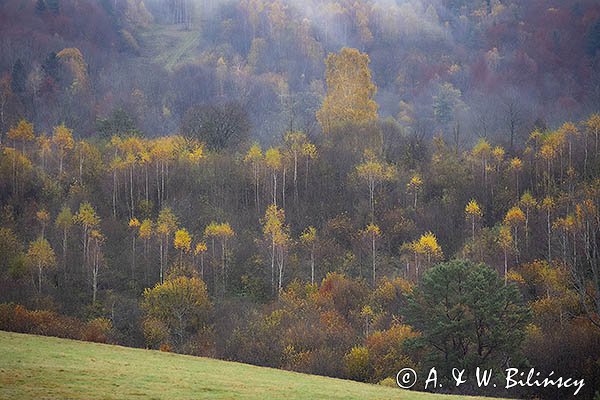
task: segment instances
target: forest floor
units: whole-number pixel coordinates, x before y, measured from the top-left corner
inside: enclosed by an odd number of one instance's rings
[[[407,391],[395,388],[304,374],[213,359],[55,338],[4,332],[0,331],[0,399],[168,399],[172,400],[187,399],[350,399],[456,400],[468,398],[464,396],[448,396]]]

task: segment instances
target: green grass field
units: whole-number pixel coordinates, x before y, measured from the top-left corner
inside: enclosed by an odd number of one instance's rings
[[[211,359],[116,346],[5,332],[0,332],[0,399],[248,399],[390,399],[443,400],[464,399],[464,396],[446,396],[404,391],[399,389],[285,371]]]

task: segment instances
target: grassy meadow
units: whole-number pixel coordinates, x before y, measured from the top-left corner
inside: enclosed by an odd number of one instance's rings
[[[0,332],[0,399],[181,399],[372,399],[459,400],[465,396],[447,396],[413,392],[399,389],[248,365],[244,364],[161,352],[53,338],[5,332]]]

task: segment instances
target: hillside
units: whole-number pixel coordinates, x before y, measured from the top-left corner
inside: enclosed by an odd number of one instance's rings
[[[465,397],[424,394],[342,380],[259,367],[243,364],[189,356],[37,336],[0,332],[0,347],[2,351],[2,359],[0,367],[0,399],[37,399],[44,398],[97,399],[150,398],[154,399],[225,398],[248,399],[280,398],[293,399],[414,399],[418,400],[437,399],[457,399]]]

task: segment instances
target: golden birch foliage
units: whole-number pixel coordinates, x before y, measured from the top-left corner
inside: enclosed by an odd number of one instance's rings
[[[505,224],[512,227],[520,225],[525,222],[526,218],[525,214],[524,213],[518,206],[515,206],[508,210],[508,211],[506,215],[505,214],[504,222]]]
[[[594,135],[597,139],[600,134],[600,114],[596,113],[590,116],[584,123],[586,130],[589,135]]]
[[[100,224],[100,219],[96,213],[96,212],[92,205],[88,202],[82,202],[78,212],[75,216],[75,222],[85,227],[94,227]]]
[[[526,191],[521,197],[520,202],[521,205],[528,210],[533,208],[537,206],[537,201],[533,196],[530,191]]]
[[[58,152],[60,157],[64,157],[68,151],[73,149],[75,144],[73,137],[72,130],[68,128],[63,124],[62,124],[53,128],[53,132],[52,141],[56,148]]]
[[[139,236],[141,239],[148,240],[151,238],[153,230],[153,224],[151,220],[149,219],[144,219],[141,223],[139,227]]]
[[[7,134],[8,139],[15,141],[19,141],[23,143],[34,140],[35,136],[34,135],[34,131],[33,124],[29,122],[22,118],[17,125],[17,126],[10,129]]]
[[[517,157],[515,157],[510,160],[510,170],[518,172],[522,170],[522,168],[523,164],[521,159]]]
[[[505,155],[505,149],[499,146],[497,146],[492,150],[492,154],[494,158],[494,159],[497,163],[501,163],[504,159]]]
[[[275,238],[281,235],[284,229],[285,213],[283,209],[278,209],[276,205],[272,204],[267,208],[262,222],[263,224],[263,232],[267,237],[271,238]]]
[[[40,269],[41,270],[53,267],[56,265],[56,257],[54,252],[49,242],[45,239],[41,237],[30,243],[27,253],[27,259],[31,266],[31,267]]]
[[[37,138],[37,143],[39,154],[43,161],[44,160],[45,160],[47,155],[51,152],[51,139],[44,133],[43,133]]]
[[[545,197],[540,204],[540,206],[543,210],[548,211],[552,210],[555,206],[555,202],[553,198],[551,197]]]
[[[513,239],[511,231],[509,226],[505,225],[501,225],[499,230],[498,233],[498,238],[497,240],[500,247],[505,251],[507,251],[511,249],[513,244]]]
[[[249,149],[244,158],[244,162],[252,164],[257,164],[261,162],[263,158],[263,154],[260,145],[257,143],[253,143],[251,147]]]
[[[43,209],[41,209],[36,212],[36,218],[40,223],[45,225],[50,219],[50,215],[47,210]]]
[[[414,246],[414,250],[418,253],[427,256],[430,261],[439,260],[443,258],[443,252],[441,246],[438,244],[436,236],[431,232],[427,232],[421,236]]]
[[[267,166],[274,171],[275,171],[281,168],[282,164],[282,156],[280,150],[277,148],[270,148],[266,151],[265,156],[265,161]]]
[[[204,235],[207,237],[214,237],[218,238],[222,240],[226,240],[234,235],[235,233],[229,223],[218,223],[213,221],[205,228]]]
[[[423,184],[423,181],[420,175],[416,174],[411,178],[411,179],[407,185],[407,189],[413,192],[420,190]]]
[[[369,66],[370,60],[368,55],[352,48],[343,48],[339,54],[330,53],[326,60],[326,73],[327,93],[320,110],[318,110],[316,116],[324,132],[330,132],[334,127],[349,124],[360,124],[374,121],[378,118],[377,104],[373,99],[377,89],[372,80]]]
[[[192,238],[188,231],[184,228],[183,228],[176,231],[174,239],[174,247],[177,249],[182,251],[186,253],[190,252],[191,248],[191,244]]]
[[[157,222],[157,232],[161,235],[168,236],[177,229],[178,222],[176,217],[171,209],[167,207],[162,209],[159,214]]]
[[[379,227],[376,224],[370,223],[365,229],[363,232],[364,235],[370,237],[378,237],[381,235],[381,231]]]
[[[394,166],[378,159],[372,151],[367,149],[364,155],[364,161],[356,166],[356,171],[359,177],[367,181],[369,185],[373,185],[379,182],[393,180],[396,175],[396,170]]]
[[[309,226],[304,230],[300,236],[300,240],[304,245],[309,246],[316,242],[317,236],[317,231],[315,227],[311,226]]]
[[[206,243],[202,241],[197,243],[194,249],[194,255],[196,255],[196,256],[206,252],[208,248]]]
[[[483,213],[480,206],[475,199],[471,199],[465,208],[465,213],[470,217],[477,217],[479,218],[483,216]]]
[[[302,155],[309,159],[315,159],[317,156],[317,150],[316,146],[312,143],[307,142],[303,144],[302,149]]]
[[[483,160],[487,160],[492,152],[492,148],[488,141],[486,139],[482,138],[478,141],[478,142],[473,148],[471,153],[473,157],[478,158]]]

